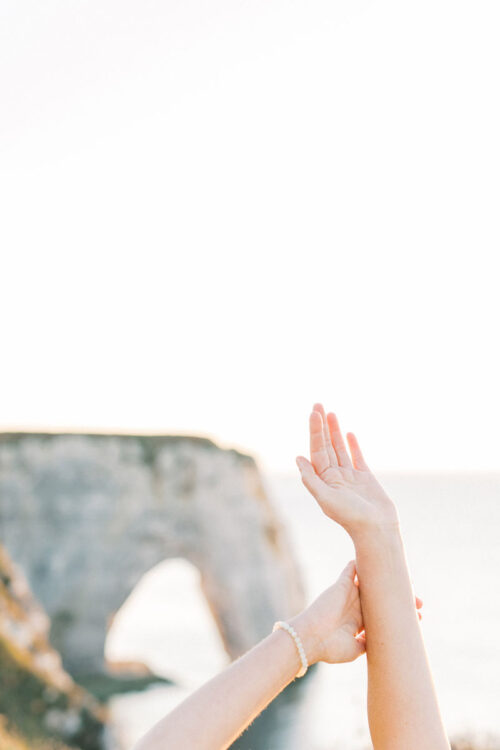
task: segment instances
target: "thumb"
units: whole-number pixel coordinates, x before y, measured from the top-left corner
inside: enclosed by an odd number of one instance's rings
[[[346,576],[353,579],[356,574],[356,560],[349,560],[349,561],[340,575],[342,576]]]
[[[350,560],[340,574],[339,578],[345,577],[353,582],[356,574],[356,565],[355,560]]]
[[[302,481],[306,487],[317,500],[319,496],[323,489],[324,483],[317,475],[311,463],[303,456],[297,456],[296,462],[300,472]]]

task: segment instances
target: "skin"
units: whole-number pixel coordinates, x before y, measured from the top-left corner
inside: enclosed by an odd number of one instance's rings
[[[311,415],[311,462],[301,456],[297,460],[303,480],[327,515],[343,525],[355,541],[358,562],[351,561],[336,581],[305,610],[289,621],[301,639],[310,665],[320,661],[335,663],[352,661],[369,649],[369,705],[370,725],[375,748],[401,750],[449,748],[443,733],[423,650],[418,622],[422,600],[416,599],[417,615],[401,546],[398,542],[399,524],[395,508],[364,462],[354,436],[348,437],[353,459],[351,464],[334,416],[330,415],[328,421],[320,404]],[[247,653],[192,694],[159,722],[139,742],[133,750],[164,750],[173,746],[178,750],[222,750],[229,747],[254,719],[296,676],[302,666],[294,641],[288,633],[278,630],[268,636]]]
[[[191,695],[158,723],[140,740],[133,750],[164,750],[169,747],[178,750],[222,750],[230,746],[254,719],[296,676],[302,666],[294,641],[288,633],[280,629],[272,633],[247,653]],[[337,581],[327,589],[304,611],[288,621],[301,638],[310,665],[320,661],[335,663],[353,661],[365,651],[359,589],[355,581],[356,569],[352,560],[342,572]]]
[[[310,461],[302,456],[296,458],[303,482],[327,516],[344,527],[353,540],[356,552],[356,563],[365,632],[368,670],[368,718],[374,750],[451,750],[442,722],[430,669],[417,616],[396,507],[367,465],[356,437],[352,432],[346,434],[348,452],[335,413],[326,414],[322,405],[317,403],[310,416]]]

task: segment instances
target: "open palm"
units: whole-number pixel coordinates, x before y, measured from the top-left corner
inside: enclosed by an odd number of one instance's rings
[[[301,456],[297,457],[297,464],[300,470],[303,483],[315,498],[325,514],[343,526],[351,535],[365,526],[377,525],[381,526],[398,524],[397,511],[392,501],[370,470],[364,459],[357,440],[353,433],[346,434],[350,455],[344,442],[336,415],[332,413],[326,415],[323,406],[319,403],[314,405],[309,421],[310,439],[310,461]]]

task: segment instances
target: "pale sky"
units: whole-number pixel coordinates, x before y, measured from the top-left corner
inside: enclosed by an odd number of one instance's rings
[[[306,419],[315,399],[336,411],[345,430],[355,431],[372,468],[406,470],[499,470],[499,239],[500,159],[499,136],[500,7],[497,1],[303,0],[164,0],[3,0],[0,9],[0,165],[1,319],[0,429],[83,429],[200,433],[255,455],[266,471],[295,471],[294,456],[307,450]]]

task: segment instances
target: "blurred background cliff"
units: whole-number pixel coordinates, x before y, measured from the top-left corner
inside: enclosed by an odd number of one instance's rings
[[[343,429],[356,431],[370,464],[399,504],[416,589],[425,602],[423,623],[446,722],[458,748],[498,748],[498,647],[499,497],[498,221],[500,156],[498,91],[500,10],[494,1],[426,0],[414,7],[388,0],[205,2],[7,0],[0,6],[0,327],[0,747],[15,750],[71,747],[121,750],[177,701],[268,631],[274,620],[302,606],[331,582],[352,551],[348,539],[321,516],[297,480],[294,457],[307,451],[306,418],[315,399],[337,412]],[[285,695],[237,743],[238,750],[363,749],[368,745],[362,661],[347,669],[317,669]]]

